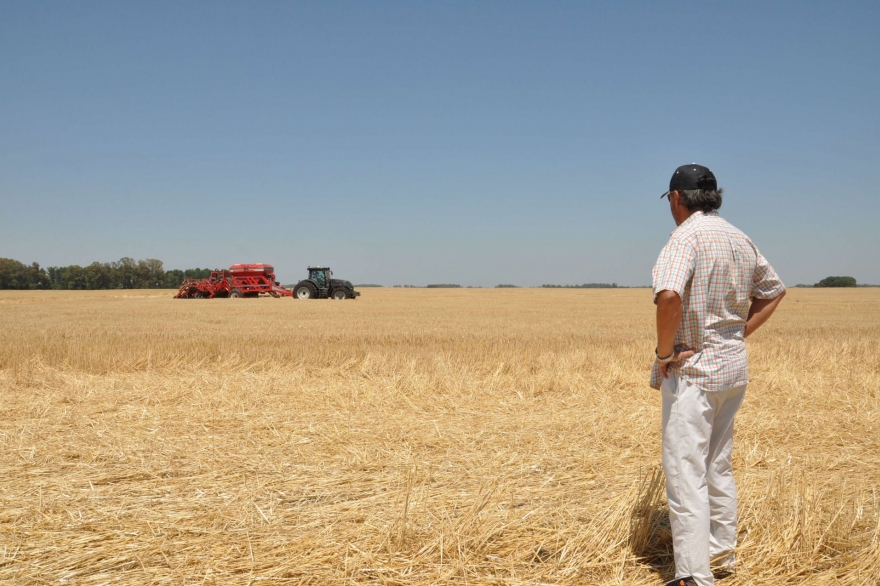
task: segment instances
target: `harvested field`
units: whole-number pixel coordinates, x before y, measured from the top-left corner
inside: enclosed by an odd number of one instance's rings
[[[0,292],[0,584],[614,584],[655,585],[673,576],[670,540],[660,475],[659,394],[646,386],[654,343],[653,308],[648,290],[449,290],[367,289],[358,301],[236,300],[172,300],[172,291]],[[794,290],[768,325],[749,340],[752,382],[737,423],[734,465],[740,491],[739,572],[720,584],[880,584],[880,289]]]

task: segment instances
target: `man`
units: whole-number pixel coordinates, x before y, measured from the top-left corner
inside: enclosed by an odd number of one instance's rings
[[[719,189],[714,174],[706,167],[694,164],[678,167],[665,194],[677,227],[662,251],[653,270],[654,301],[657,306],[657,344],[650,386],[662,391],[662,462],[665,474],[677,578],[668,584],[679,586],[707,586],[715,583],[709,560],[719,572],[728,573],[734,569],[737,526],[737,498],[731,464],[734,417],[743,400],[748,379],[745,339],[771,317],[785,293],[784,285],[747,236],[719,216],[723,190]]]

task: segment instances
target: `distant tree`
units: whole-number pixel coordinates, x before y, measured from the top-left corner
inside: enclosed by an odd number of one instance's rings
[[[83,290],[87,289],[86,273],[82,266],[76,265],[71,265],[66,267],[65,274],[66,289],[77,290]]]
[[[44,269],[37,263],[33,262],[29,268],[30,278],[29,288],[34,289],[48,289],[50,286],[48,275]]]
[[[461,288],[461,285],[457,284],[429,284],[425,287],[428,288]]]
[[[847,276],[830,276],[823,279],[814,286],[817,287],[856,287],[857,283],[855,278]]]
[[[176,289],[180,287],[184,279],[184,272],[179,269],[173,269],[165,272],[164,279],[164,288],[171,289]]]
[[[63,282],[64,271],[63,267],[56,267],[48,267],[46,270],[49,277],[50,285],[50,289],[64,289]]]
[[[495,286],[497,287],[495,288],[519,288],[519,286],[511,284],[500,284]]]
[[[118,287],[124,289],[134,289],[137,285],[137,263],[131,257],[123,257],[118,261],[110,264],[114,275],[114,288]]]
[[[147,288],[154,289],[163,287],[165,278],[165,273],[162,261],[155,259],[138,260],[137,267],[137,272],[138,276],[137,283],[138,288]]]
[[[110,289],[112,285],[112,276],[110,267],[106,263],[94,262],[84,269],[87,288],[91,290],[101,290]]]
[[[31,286],[32,282],[32,271],[30,267],[14,259],[0,258],[0,289],[13,289],[18,290],[36,288]]]
[[[184,274],[185,278],[190,278],[205,279],[210,277],[212,270],[207,268],[206,269],[196,268],[194,269],[188,269],[184,270]]]

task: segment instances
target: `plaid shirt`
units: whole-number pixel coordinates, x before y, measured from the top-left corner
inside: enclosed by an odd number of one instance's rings
[[[655,304],[658,293],[664,290],[676,291],[682,299],[682,318],[675,340],[676,348],[696,349],[696,354],[687,360],[671,364],[669,369],[705,391],[719,391],[748,384],[748,371],[744,333],[751,299],[772,299],[785,292],[785,287],[773,269],[747,236],[719,216],[717,212],[704,213],[698,210],[675,230],[660,254],[653,270],[653,288]],[[658,390],[663,380],[655,361],[650,386]]]

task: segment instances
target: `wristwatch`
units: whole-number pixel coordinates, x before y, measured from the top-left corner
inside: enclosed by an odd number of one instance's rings
[[[671,362],[672,360],[675,355],[675,351],[673,348],[673,351],[668,357],[662,358],[659,355],[655,346],[655,357],[657,362],[662,364]]]

